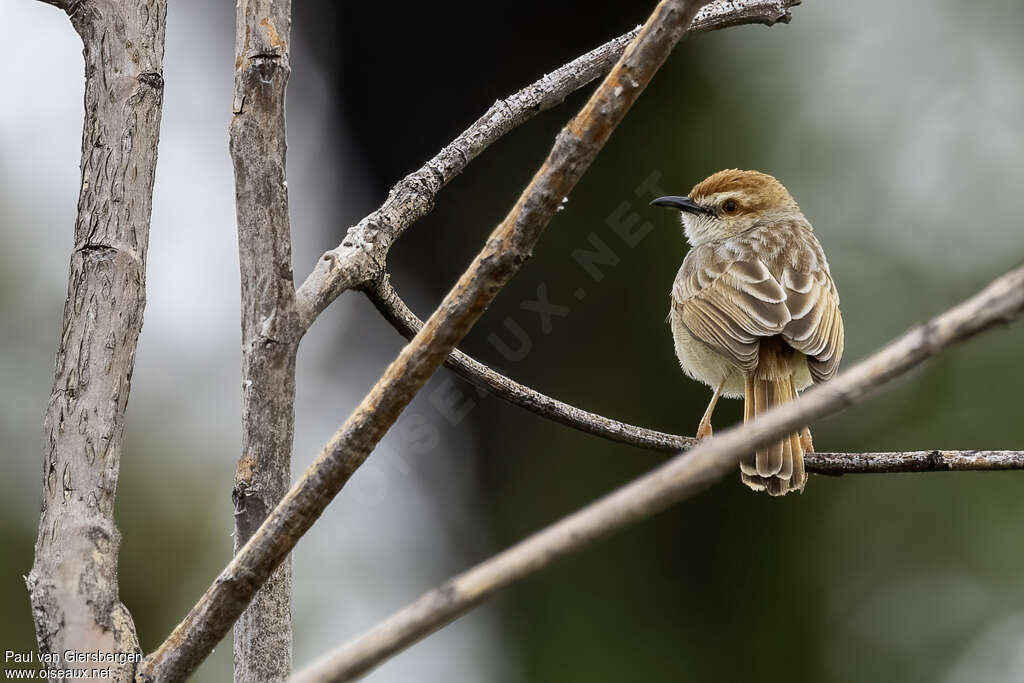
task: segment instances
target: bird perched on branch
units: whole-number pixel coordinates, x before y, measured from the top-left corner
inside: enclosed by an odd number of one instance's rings
[[[675,278],[671,294],[670,319],[677,357],[685,374],[710,386],[714,393],[697,431],[698,438],[712,436],[711,417],[719,396],[744,398],[744,421],[750,420],[777,405],[797,399],[797,392],[812,384],[827,381],[836,373],[844,348],[844,332],[838,294],[823,251],[811,226],[786,188],[773,177],[757,171],[721,170],[696,185],[687,196],[665,196],[651,203],[680,210],[686,238],[692,246]],[[803,489],[807,480],[802,454],[813,449],[809,430],[805,427],[800,434],[793,434],[742,459],[741,480],[752,489],[776,496]]]

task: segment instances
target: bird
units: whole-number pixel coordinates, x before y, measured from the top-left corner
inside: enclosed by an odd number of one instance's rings
[[[682,369],[688,376],[711,387],[713,394],[696,432],[699,439],[712,436],[711,418],[719,397],[744,398],[744,422],[750,421],[773,407],[797,399],[798,393],[811,385],[828,381],[836,374],[844,350],[844,329],[838,292],[821,244],[791,193],[773,176],[758,171],[727,169],[715,173],[695,185],[687,196],[662,196],[650,204],[680,210],[685,237],[691,246],[672,284],[669,316],[675,351]],[[741,481],[752,489],[776,496],[803,491],[807,480],[803,454],[814,449],[810,429],[806,427],[745,457],[740,462]]]

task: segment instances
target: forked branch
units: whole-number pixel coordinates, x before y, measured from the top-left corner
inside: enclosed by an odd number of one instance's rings
[[[297,292],[298,306],[304,329],[309,327],[323,310],[344,291],[366,285],[382,276],[388,252],[395,241],[410,226],[432,210],[435,197],[443,187],[464,170],[471,161],[504,135],[540,113],[560,104],[567,96],[607,73],[639,32],[637,28],[594,49],[507,98],[496,101],[487,112],[422,167],[394,186],[382,206],[349,229],[341,244],[323,255]],[[688,30],[690,34],[741,25],[787,23],[790,19],[789,9],[802,0],[718,0],[701,8]]]
[[[546,225],[684,33],[704,0],[663,0],[620,59],[577,116],[560,132],[548,157],[507,216],[493,232],[484,247],[413,341],[407,345],[310,467],[162,645],[140,665],[139,676],[144,680],[177,681],[191,673],[227,632],[258,590],[362,463],[404,409],[528,257]]]
[[[926,323],[915,328],[829,382],[809,390],[800,400],[775,408],[756,420],[731,428],[617,490],[434,589],[365,633],[292,677],[293,682],[347,681],[358,677],[471,609],[500,589],[531,574],[621,528],[647,518],[696,493],[732,471],[745,454],[822,417],[840,411],[954,343],[1018,317],[1024,309],[1024,265],[1000,277],[975,296]]]

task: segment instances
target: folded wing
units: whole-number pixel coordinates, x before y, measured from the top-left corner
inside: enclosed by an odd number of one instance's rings
[[[814,381],[819,383],[830,379],[837,371],[844,347],[844,330],[836,288],[827,270],[823,269],[803,271],[788,267],[783,270],[781,280],[791,318],[783,330],[782,336],[790,346],[808,356],[808,367]]]
[[[734,241],[725,248],[708,245],[695,248],[687,256],[673,287],[672,304],[678,317],[691,334],[724,356],[747,374],[757,367],[760,338],[779,335],[794,349],[807,355],[809,371],[816,382],[825,381],[835,375],[843,350],[843,326],[837,292],[820,247],[810,231],[800,230],[785,240],[764,239],[755,231],[744,239]]]
[[[785,303],[785,292],[763,262],[755,256],[725,262],[711,249],[697,248],[688,255],[673,289],[673,304],[680,319],[690,333],[727,358],[746,373],[753,372],[757,365],[760,338],[781,334],[792,318]]]

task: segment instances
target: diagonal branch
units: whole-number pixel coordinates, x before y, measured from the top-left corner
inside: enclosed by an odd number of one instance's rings
[[[697,10],[707,0],[663,0],[610,73],[583,108],[559,134],[549,155],[506,218],[496,227],[483,248],[415,339],[407,345],[301,478],[239,552],[162,645],[139,666],[141,680],[178,681],[189,675],[227,632],[261,586],[362,463],[419,390],[480,317],[488,305],[529,256],[544,228],[684,33]]]
[[[454,350],[444,364],[471,383],[533,413],[563,425],[604,438],[642,448],[673,453],[690,448],[698,442],[695,438],[675,435],[635,426],[586,411],[543,394],[517,382],[493,370],[459,350]],[[407,339],[412,339],[423,326],[423,322],[410,310],[391,285],[389,277],[385,276],[364,288],[365,293],[383,317]]]
[[[501,137],[540,113],[558,105],[569,95],[608,72],[640,29],[635,29],[594,49],[507,98],[496,101],[486,113],[423,166],[393,187],[383,205],[349,229],[341,244],[323,255],[298,291],[297,298],[303,329],[308,328],[325,308],[344,291],[366,285],[382,276],[388,252],[395,241],[410,226],[432,210],[435,196],[473,160]],[[789,23],[789,8],[799,4],[801,0],[718,0],[701,9],[689,29],[690,34],[746,24]]]
[[[48,670],[72,668],[74,660],[64,660],[66,651],[106,653],[132,657],[141,654],[133,620],[120,600],[117,573],[120,536],[113,517],[131,379],[145,303],[145,273],[163,92],[162,70],[166,11],[166,0],[80,0],[53,4],[67,10],[84,46],[85,86],[80,189],[62,330],[57,350],[54,384],[45,415],[42,508],[33,566],[27,580],[40,652],[57,656],[46,663]],[[112,668],[111,680],[132,681],[134,661],[118,661]]]
[[[327,655],[290,679],[294,682],[345,681],[356,678],[473,608],[497,591],[626,526],[641,521],[698,492],[733,470],[743,455],[824,416],[839,412],[947,347],[997,325],[1011,321],[1024,311],[1024,265],[995,280],[979,294],[912,330],[826,384],[811,389],[800,400],[773,409],[757,420],[731,428],[637,479],[434,589],[359,637]]]
[[[301,335],[295,302],[286,175],[285,95],[290,71],[291,0],[238,0],[236,11],[235,89],[230,134],[230,149],[234,167],[241,290],[242,368],[243,391],[242,444],[232,495],[234,506],[234,550],[238,552],[288,490],[291,480],[291,458],[293,445],[296,353]],[[234,680],[238,683],[283,681],[291,671],[291,562],[284,560],[236,623],[234,642]]]
[[[539,416],[578,430],[610,440],[649,450],[673,453],[691,448],[698,442],[695,438],[665,433],[629,424],[586,411],[548,396],[513,380],[458,350],[454,350],[445,361],[445,365],[474,385]],[[805,463],[807,471],[834,476],[857,473],[880,473],[1024,469],[1024,451],[980,451],[925,450],[920,451],[859,453],[807,453]],[[389,277],[385,276],[363,288],[365,293],[385,319],[403,336],[410,340],[424,325],[408,307],[391,285]]]

